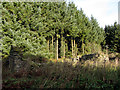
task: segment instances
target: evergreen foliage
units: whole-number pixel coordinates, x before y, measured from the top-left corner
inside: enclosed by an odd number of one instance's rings
[[[110,25],[106,26],[105,27],[105,32],[106,36],[105,41],[106,39],[106,44],[104,45],[107,45],[109,50],[112,52],[120,52],[120,25],[115,22],[114,25],[108,26]]]
[[[72,55],[75,55],[74,56],[78,54],[78,51],[85,53],[93,53],[93,51],[89,50],[93,48],[88,45],[93,43],[99,46],[103,41],[105,36],[104,31],[99,25],[97,21],[92,15],[91,19],[89,19],[84,13],[82,9],[81,10],[77,10],[77,8],[74,3],[69,3],[67,6],[66,2],[33,2],[28,3],[22,2],[13,2],[11,3],[6,2],[2,3],[3,7],[2,14],[2,54],[1,52],[2,57],[7,57],[9,54],[11,47],[11,45],[15,46],[20,47],[24,54],[27,53],[34,55],[40,55],[44,57],[51,58],[58,58],[58,56],[63,57],[68,54],[72,49]]]
[[[10,54],[9,53],[10,51],[11,45],[15,46],[20,47],[24,54],[28,53],[34,55],[48,56],[49,54],[46,49],[47,48],[46,44],[46,40],[42,33],[44,32],[43,29],[42,19],[41,16],[40,7],[37,7],[37,3],[3,3],[2,20],[2,36],[3,34],[2,43],[2,57],[5,57]]]

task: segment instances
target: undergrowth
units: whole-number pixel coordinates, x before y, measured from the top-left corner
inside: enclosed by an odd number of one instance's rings
[[[111,90],[116,89],[114,90],[120,89],[120,69],[119,65],[116,69],[112,69],[107,66],[105,67],[98,67],[82,66],[81,64],[77,64],[74,68],[72,65],[72,64],[65,62],[64,63],[60,62],[52,63],[54,62],[48,62],[50,63],[43,64],[40,66],[27,71],[23,70],[19,71],[21,72],[12,73],[8,70],[9,71],[3,71],[3,83],[2,85],[3,89],[10,88],[46,88],[73,88],[90,89],[104,89]]]

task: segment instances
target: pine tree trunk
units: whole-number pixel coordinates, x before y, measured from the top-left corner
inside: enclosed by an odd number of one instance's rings
[[[57,34],[56,46],[56,60],[58,60],[58,36]]]
[[[74,51],[74,58],[75,56],[75,38],[74,41],[74,48],[73,53]]]
[[[73,39],[71,39],[72,51],[72,57],[73,55]]]
[[[65,58],[65,41],[64,44],[64,54],[63,58]]]
[[[83,55],[84,53],[84,43],[83,45]]]
[[[63,35],[61,35],[61,58],[63,58],[64,54],[64,48],[63,45],[64,47],[63,42],[64,42],[63,39]]]
[[[48,47],[47,45],[48,48],[48,53],[49,51],[49,39],[48,38],[47,43]]]
[[[82,45],[83,53],[84,55],[84,44],[82,40]]]
[[[52,55],[53,53],[53,35],[52,38],[52,48],[51,46],[52,50]]]
[[[77,55],[77,51],[78,51],[77,47],[77,43],[76,46],[76,57]]]

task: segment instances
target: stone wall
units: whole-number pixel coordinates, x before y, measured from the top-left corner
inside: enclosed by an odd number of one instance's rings
[[[28,69],[29,67],[29,65],[27,61],[22,60],[22,53],[21,55],[19,50],[16,50],[16,48],[12,46],[11,49],[10,54],[8,58],[9,68],[11,72],[18,72],[22,69]]]

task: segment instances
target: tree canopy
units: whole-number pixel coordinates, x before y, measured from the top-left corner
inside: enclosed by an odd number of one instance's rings
[[[76,51],[79,51],[85,53],[91,53],[94,51],[91,51],[94,46],[91,47],[92,43],[99,45],[103,42],[105,38],[105,34],[104,30],[100,27],[96,19],[95,19],[92,15],[90,20],[84,13],[82,9],[78,10],[74,3],[69,3],[67,6],[66,2],[11,2],[13,3],[6,2],[1,3],[3,7],[2,14],[2,54],[1,52],[2,57],[5,57],[9,56],[10,48],[11,50],[11,45],[18,47],[20,47],[24,54],[27,53],[35,55],[40,55],[44,57],[50,58],[61,57],[66,57],[64,56],[69,54],[68,53],[71,55],[76,52],[76,54],[80,54]],[[119,35],[116,31],[115,33]],[[117,40],[117,36],[115,40]]]

